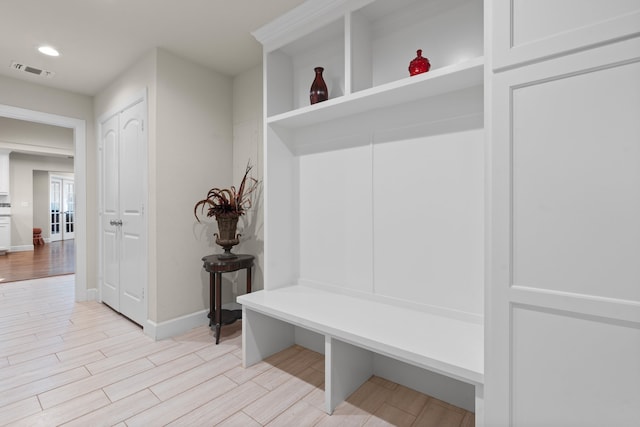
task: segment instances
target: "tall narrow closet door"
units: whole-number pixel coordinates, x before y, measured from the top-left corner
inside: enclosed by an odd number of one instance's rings
[[[492,106],[490,274],[488,278],[485,387],[485,426],[639,426],[640,407],[640,38],[632,38],[502,72],[493,75]]]
[[[117,223],[119,216],[119,133],[118,116],[116,115],[101,124],[100,146],[101,152],[101,181],[102,189],[101,193],[102,198],[101,203],[101,257],[102,265],[101,296],[102,301],[117,311],[120,309],[120,268],[119,264],[120,252],[120,229]]]
[[[144,102],[139,102],[124,110],[120,116],[120,150],[119,154],[120,174],[120,183],[119,190],[120,198],[122,253],[120,258],[121,278],[121,289],[120,312],[140,324],[145,323],[147,316],[147,306],[144,293],[146,285],[146,244],[144,224],[144,207],[146,196],[144,189],[146,165],[146,135],[144,127],[144,119],[146,111]]]

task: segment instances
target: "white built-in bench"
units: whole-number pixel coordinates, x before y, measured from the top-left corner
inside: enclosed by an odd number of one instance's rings
[[[380,355],[475,386],[476,425],[482,425],[484,362],[483,323],[465,318],[432,313],[378,300],[356,297],[313,287],[296,285],[272,290],[260,291],[238,297],[238,301],[243,307],[243,364],[248,367],[296,343],[296,326],[324,336],[325,370],[325,404],[327,413],[331,414],[336,407],[376,372],[375,358]]]

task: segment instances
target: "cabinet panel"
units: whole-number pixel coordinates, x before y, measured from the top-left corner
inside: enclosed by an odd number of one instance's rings
[[[632,63],[593,71],[567,78],[558,78],[514,89],[512,97],[513,125],[512,147],[513,153],[513,236],[514,285],[531,287],[629,300],[640,301],[640,268],[636,260],[640,259],[640,194],[637,187],[640,180],[640,87],[640,63]]]
[[[517,65],[600,44],[604,42],[610,42],[634,35],[640,34],[640,2],[636,0],[612,0],[604,2],[599,0],[566,0],[562,1],[546,0],[493,0],[494,65],[496,69]]]
[[[515,306],[512,314],[513,320],[512,343],[513,363],[511,399],[513,403],[512,425],[516,427],[553,425],[572,426],[635,426],[640,418],[640,370],[637,365],[640,352],[640,327],[636,324],[609,323],[569,313],[532,310],[527,307]]]

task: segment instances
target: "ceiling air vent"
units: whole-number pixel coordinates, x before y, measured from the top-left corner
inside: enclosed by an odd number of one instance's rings
[[[50,71],[39,69],[39,68],[20,63],[13,61],[11,64],[11,68],[21,72],[29,73],[34,75],[48,78],[52,78],[56,73]]]

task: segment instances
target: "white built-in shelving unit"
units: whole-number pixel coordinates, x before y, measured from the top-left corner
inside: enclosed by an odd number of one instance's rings
[[[484,79],[483,2],[474,0],[366,1],[306,2],[300,8],[255,33],[265,47],[265,163],[265,289],[304,283],[364,294],[482,319],[483,311],[483,156],[484,144],[483,123]],[[309,106],[309,91],[315,66],[324,66],[330,100]],[[407,68],[419,48],[432,64],[430,72],[410,77]]]
[[[448,401],[474,410],[474,386],[482,383],[484,234],[484,6],[482,0],[362,0],[320,1],[310,0],[254,33],[264,47],[265,125],[265,245],[264,286],[265,300],[258,296],[243,296],[240,302],[259,311],[271,292],[295,285],[350,297],[353,319],[372,307],[358,307],[361,300],[432,315],[474,325],[467,337],[471,343],[469,376],[456,377],[472,384],[444,387],[450,395],[461,393]],[[327,101],[309,106],[309,90],[316,66],[322,66],[330,97]],[[432,64],[430,72],[409,77],[408,66],[419,48]],[[297,329],[296,342],[324,352],[324,337]],[[414,330],[428,325],[397,323],[393,334],[399,343],[411,341]],[[352,337],[351,344],[360,345],[358,336],[377,337],[373,323],[360,335],[347,328],[333,337]],[[332,317],[331,305],[314,312],[309,329],[322,332],[322,309]],[[456,326],[450,331],[445,320],[439,333],[456,343]],[[456,346],[447,344],[437,352],[445,358]],[[374,364],[391,377],[395,368],[386,369],[382,359]],[[262,312],[277,317],[284,312],[280,309]],[[403,361],[422,360],[419,351]],[[375,352],[384,342],[369,346]]]

